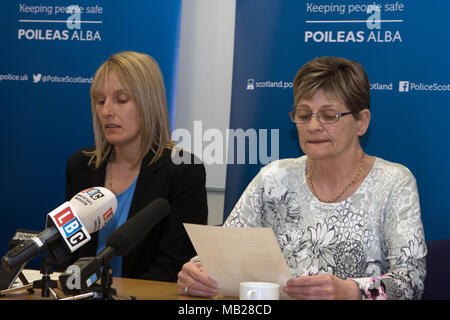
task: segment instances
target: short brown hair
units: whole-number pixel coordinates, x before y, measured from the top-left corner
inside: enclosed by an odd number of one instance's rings
[[[350,110],[355,118],[358,119],[359,112],[365,109],[370,109],[370,83],[367,75],[360,63],[343,58],[333,57],[318,57],[306,63],[297,73],[294,79],[293,85],[294,95],[294,108],[302,98],[310,99],[319,89],[323,89],[326,93],[334,95],[342,100]]]

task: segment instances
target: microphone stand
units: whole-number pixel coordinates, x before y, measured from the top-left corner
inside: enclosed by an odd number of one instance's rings
[[[83,293],[78,295],[60,299],[58,300],[76,300],[85,299],[89,298],[95,300],[120,300],[119,297],[129,300],[137,300],[136,297],[118,294],[116,289],[112,288],[113,278],[112,274],[112,270],[109,264],[109,260],[105,258],[104,263],[101,272],[101,280],[100,284],[95,283],[92,287],[92,292]]]
[[[12,285],[7,289],[1,290],[0,293],[0,297],[17,291],[27,290],[30,294],[34,294],[35,292],[33,289],[33,284],[30,284],[27,279],[23,273],[23,272],[23,271],[25,264],[20,267],[20,270],[18,276],[17,276],[22,283],[22,285],[21,286],[11,287]]]
[[[4,295],[18,291],[27,290],[31,294],[35,294],[33,289],[42,289],[41,294],[42,297],[50,297],[50,292],[55,299],[59,299],[59,297],[54,290],[57,286],[57,280],[52,280],[50,276],[53,272],[53,263],[54,259],[52,254],[48,251],[43,254],[41,264],[40,272],[42,275],[42,279],[33,281],[33,283],[29,283],[23,273],[19,274],[19,278],[24,285],[1,291],[1,295]]]
[[[23,271],[21,271],[19,275],[20,276],[18,276],[24,287],[29,286],[30,286],[27,290],[30,294],[34,294],[35,292],[23,273]]]
[[[106,261],[104,266],[102,270],[101,283],[100,285],[94,283],[93,290],[93,299],[98,300],[118,300],[117,296],[117,290],[111,287],[113,280],[112,274],[112,270],[109,265],[109,261]]]
[[[33,288],[41,289],[41,297],[49,297],[50,292],[54,298],[57,299],[59,298],[55,291],[53,289],[57,287],[57,281],[50,278],[50,276],[53,272],[53,255],[48,251],[43,254],[40,271],[42,275],[42,280],[35,280],[33,283]]]

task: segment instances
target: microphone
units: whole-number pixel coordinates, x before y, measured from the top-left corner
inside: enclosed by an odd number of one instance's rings
[[[10,240],[8,243],[9,249],[13,249],[13,248],[27,240],[29,240],[33,238],[39,234],[40,232],[38,231],[21,229],[17,229],[16,233],[14,235]]]
[[[60,275],[59,279],[64,293],[67,294],[80,291],[85,292],[99,277],[99,269],[103,266],[108,266],[111,259],[116,256],[126,256],[152,229],[170,213],[171,209],[170,205],[167,200],[160,198],[153,201],[122,225],[111,233],[107,238],[105,244],[105,248],[95,257],[83,257],[67,268],[65,272]]]
[[[153,228],[157,224],[170,213],[171,207],[167,200],[159,198],[149,204],[137,214],[130,219],[118,228],[107,237],[105,247],[110,247],[114,248],[116,256],[124,256],[128,254],[130,250],[134,248]]]
[[[19,244],[7,253],[2,259],[2,263],[6,270],[11,270],[18,266],[27,262],[37,256],[43,251],[48,248],[61,251],[61,247],[65,247],[67,253],[68,248],[72,253],[91,239],[90,234],[95,232],[102,228],[105,224],[111,220],[117,208],[117,201],[115,195],[109,190],[103,187],[94,187],[82,191],[75,195],[71,200],[64,203],[52,211],[47,216],[47,225],[46,229],[34,237]]]

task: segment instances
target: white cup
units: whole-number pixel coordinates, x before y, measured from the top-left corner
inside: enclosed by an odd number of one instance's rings
[[[262,282],[240,282],[239,299],[242,300],[279,300],[280,289],[280,285],[276,283]]]

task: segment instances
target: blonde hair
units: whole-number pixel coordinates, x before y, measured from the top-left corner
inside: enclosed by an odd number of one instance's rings
[[[320,57],[307,62],[297,73],[294,79],[293,85],[294,93],[294,106],[296,106],[302,98],[310,99],[318,90],[322,89],[328,94],[334,95],[342,100],[350,110],[355,118],[359,119],[359,112],[364,109],[370,109],[370,85],[368,77],[363,67],[357,62],[343,58],[331,57]]]
[[[96,110],[96,102],[100,89],[108,75],[112,73],[116,76],[118,80],[131,95],[137,107],[140,121],[141,142],[140,153],[138,159],[139,163],[143,160],[145,156],[150,150],[155,154],[149,165],[158,160],[162,154],[165,148],[172,149],[174,145],[171,136],[165,89],[163,77],[157,62],[150,56],[146,54],[129,51],[113,54],[109,59],[100,66],[96,72],[90,89],[91,103],[91,108],[93,120],[93,127],[95,142],[95,151],[86,154],[90,155],[89,166],[94,162],[96,168],[100,167],[112,150],[112,146],[105,138]]]

